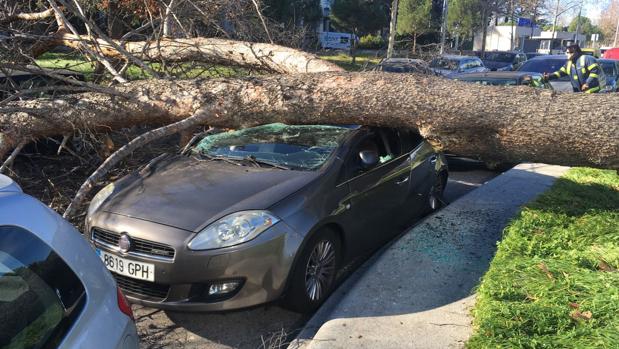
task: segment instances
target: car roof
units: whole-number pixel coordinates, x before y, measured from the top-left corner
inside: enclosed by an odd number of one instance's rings
[[[397,57],[399,58],[388,58],[381,61],[380,64],[385,63],[424,63],[426,62],[420,59],[403,58]]]
[[[465,73],[449,76],[456,79],[459,78],[481,78],[485,77],[490,78],[521,78],[525,76],[541,75],[542,74],[532,72],[510,71],[488,71],[490,72],[485,72]]]
[[[528,60],[536,60],[555,59],[565,60],[567,59],[565,55],[540,55],[531,58]]]
[[[19,185],[15,182],[9,177],[5,175],[0,174],[0,193],[8,193],[6,192],[15,193],[21,193],[22,191]]]
[[[442,55],[441,58],[444,58],[452,60],[473,59],[480,59],[476,56],[472,56],[458,55],[453,55],[445,54],[447,55]]]

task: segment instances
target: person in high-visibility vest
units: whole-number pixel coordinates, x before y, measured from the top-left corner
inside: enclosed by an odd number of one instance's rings
[[[544,80],[550,80],[557,79],[564,76],[569,76],[574,92],[596,93],[601,91],[602,86],[601,81],[605,81],[604,73],[594,57],[583,54],[580,48],[576,43],[567,47],[566,51],[567,61],[560,69],[550,74],[544,72]]]

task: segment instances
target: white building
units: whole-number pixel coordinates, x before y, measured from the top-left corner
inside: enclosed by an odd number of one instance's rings
[[[489,26],[487,30],[486,41],[486,45],[485,49],[489,51],[495,50],[502,51],[518,50],[519,49],[524,50],[524,45],[526,40],[541,34],[541,31],[539,27],[523,26],[517,26],[503,25],[501,26]],[[482,44],[483,32],[481,31],[475,35],[474,41],[473,50],[481,50]],[[513,48],[512,45],[512,36],[513,38]]]
[[[557,32],[547,31],[543,31],[537,36],[532,37],[531,40],[538,41],[539,45],[537,51],[537,52],[549,54],[560,54],[564,53],[566,47],[571,44],[576,42],[583,43],[586,41],[586,35],[580,33],[576,39],[576,32],[562,32],[564,31]]]

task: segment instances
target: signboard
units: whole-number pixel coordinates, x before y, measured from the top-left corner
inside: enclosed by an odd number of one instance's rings
[[[323,48],[344,49],[350,49],[353,36],[354,35],[349,33],[331,32],[321,32],[320,35],[320,43]]]
[[[591,34],[591,41],[594,41],[595,42],[599,40],[599,34]]]
[[[533,25],[532,20],[529,18],[518,18],[517,25],[517,26],[532,27]]]

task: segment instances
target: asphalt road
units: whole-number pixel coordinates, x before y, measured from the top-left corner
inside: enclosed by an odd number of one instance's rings
[[[138,306],[133,307],[142,348],[204,348],[209,349],[232,348],[285,348],[287,344],[309,319],[309,315],[302,315],[288,311],[276,305],[267,305],[245,310],[221,314],[189,313],[183,313],[160,310]],[[450,177],[445,193],[446,202],[451,202],[499,174],[485,170],[480,164],[472,162],[459,162],[453,165],[450,163]]]

